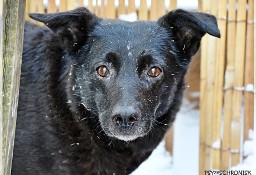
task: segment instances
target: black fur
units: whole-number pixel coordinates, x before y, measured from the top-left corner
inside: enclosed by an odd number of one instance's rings
[[[13,175],[81,174],[96,175],[123,175],[131,173],[136,168],[147,158],[162,139],[167,129],[171,125],[180,106],[184,87],[184,77],[191,57],[198,49],[201,37],[206,33],[219,37],[219,32],[215,18],[210,15],[180,10],[172,11],[155,22],[144,21],[131,23],[118,20],[106,20],[100,19],[83,7],[69,12],[53,14],[31,14],[31,17],[46,24],[51,30],[26,23],[18,113],[12,172]],[[108,77],[100,77],[96,71],[100,65],[106,66],[109,72]],[[148,71],[155,67],[159,67],[161,71],[160,75],[154,78],[149,76]]]

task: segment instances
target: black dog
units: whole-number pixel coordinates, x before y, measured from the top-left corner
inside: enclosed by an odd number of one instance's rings
[[[50,14],[30,14],[32,18],[46,24],[51,30],[26,23],[20,91],[17,125],[12,172],[13,175],[61,175],[65,174],[80,175],[123,175],[131,173],[136,168],[147,158],[162,139],[166,131],[173,121],[181,103],[182,95],[184,88],[184,77],[192,56],[197,52],[201,39],[205,33],[219,37],[220,35],[215,17],[204,13],[188,12],[181,10],[172,11],[155,22],[145,21],[131,23],[118,20],[104,20],[97,17],[84,8],[80,8],[75,10],[62,13]]]

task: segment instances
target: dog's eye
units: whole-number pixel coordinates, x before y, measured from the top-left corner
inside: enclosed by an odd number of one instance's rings
[[[148,74],[149,76],[155,78],[153,77],[157,77],[161,74],[162,70],[158,67],[155,66],[151,68],[148,72]]]
[[[109,71],[106,66],[102,65],[98,67],[97,66],[96,70],[99,76],[103,77],[107,77],[109,75]]]

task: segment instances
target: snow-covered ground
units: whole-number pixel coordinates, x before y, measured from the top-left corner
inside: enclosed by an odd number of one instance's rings
[[[180,112],[178,114],[176,120],[174,124],[174,155],[172,156],[166,151],[164,146],[164,142],[161,142],[151,155],[146,161],[142,163],[140,167],[130,175],[192,175],[198,175],[199,169],[199,111],[194,109],[192,104],[184,100],[184,102]],[[255,150],[255,141],[252,130],[249,135],[249,140],[245,142],[244,147],[244,153],[248,156],[246,160],[242,163],[229,169],[236,170],[252,170],[252,175],[256,175],[256,166],[254,148]]]

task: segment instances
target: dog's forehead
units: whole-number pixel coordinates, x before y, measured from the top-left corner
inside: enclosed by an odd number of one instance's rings
[[[122,56],[127,57],[134,59],[138,57],[142,53],[154,55],[159,55],[159,53],[165,46],[168,39],[169,34],[167,30],[159,25],[153,21],[144,21],[130,22],[119,20],[102,20],[100,24],[97,25],[91,34],[94,42],[93,42],[95,50],[99,53],[99,48],[103,49],[102,54],[105,52],[116,52]]]
[[[100,24],[96,26],[93,32],[93,36],[98,36],[104,39],[109,41],[113,41],[121,43],[123,42],[127,43],[128,42],[131,44],[148,43],[154,40],[154,42],[160,41],[160,40],[164,39],[168,35],[166,29],[163,29],[165,28],[159,26],[156,22],[152,21],[142,21],[130,22],[119,20],[102,20]]]

